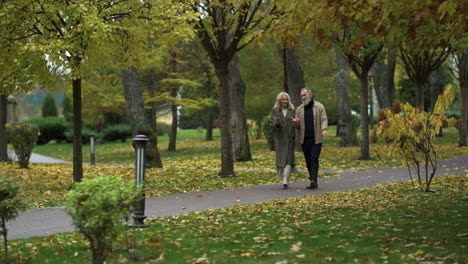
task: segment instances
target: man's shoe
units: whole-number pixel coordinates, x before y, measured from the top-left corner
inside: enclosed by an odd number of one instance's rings
[[[283,189],[288,189],[288,184],[283,184]]]
[[[308,185],[306,188],[307,189],[313,189],[318,188],[318,184],[314,181],[312,180],[309,187]]]

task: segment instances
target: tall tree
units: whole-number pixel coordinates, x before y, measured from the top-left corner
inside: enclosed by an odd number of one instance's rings
[[[139,74],[136,67],[129,67],[130,68],[121,71],[124,92],[127,104],[127,112],[132,125],[132,134],[135,136],[141,133],[149,138],[145,154],[146,167],[162,167],[162,162],[157,146],[157,134],[151,124],[154,123],[154,113],[145,109],[145,104],[143,98],[143,92]]]
[[[42,117],[54,117],[58,116],[58,112],[57,107],[54,96],[51,92],[47,93],[44,99],[42,106]]]
[[[171,105],[172,122],[169,136],[168,151],[176,151],[176,144],[178,124],[178,106],[174,99]],[[169,61],[169,65],[171,72],[171,77],[175,78],[178,72],[177,63],[177,56],[175,51],[171,50],[169,55],[170,59]],[[170,94],[173,98],[177,98],[179,93],[179,85],[176,83],[172,83],[170,89]]]
[[[445,60],[453,48],[466,46],[466,37],[468,34],[466,30],[467,21],[466,18],[466,4],[462,1],[443,0],[437,1],[415,1],[410,4],[404,0],[397,0],[382,3],[382,16],[377,25],[388,25],[390,29],[389,39],[399,45],[400,52],[400,56],[405,66],[406,73],[414,83],[416,87],[416,106],[424,108],[424,85],[427,83],[430,73],[439,67]]]
[[[358,145],[357,137],[356,132],[356,128],[354,124],[354,118],[351,112],[351,108],[347,91],[348,87],[348,68],[346,60],[343,56],[342,52],[338,49],[336,49],[336,54],[337,72],[335,78],[336,93],[338,109],[338,117],[337,134],[340,138],[340,147],[354,146]]]
[[[430,96],[430,107],[428,111],[433,112],[434,107],[438,98],[438,96],[442,94],[444,86],[443,79],[442,67],[439,67],[439,68],[435,70],[430,74],[428,79]]]
[[[18,35],[24,32],[25,29],[19,26],[13,13],[7,11],[10,7],[6,1],[0,1],[0,10],[5,10],[5,12],[0,12],[0,50],[4,53],[0,57],[0,67],[3,71],[0,71],[0,161],[8,161],[7,140],[5,126],[7,122],[8,96],[16,94],[20,94],[34,89],[41,78],[43,84],[52,84],[53,76],[46,65],[45,55],[40,52],[25,49],[24,46],[28,43],[29,39],[18,39]]]
[[[274,18],[270,15],[276,11],[276,7],[273,1],[269,1],[269,5],[264,5],[264,0],[244,1],[227,0],[213,1],[200,0],[195,2],[193,9],[200,12],[200,17],[196,24],[196,30],[204,48],[207,52],[214,67],[219,83],[219,95],[220,115],[221,137],[221,170],[219,174],[222,177],[235,175],[232,138],[230,126],[232,106],[230,101],[231,89],[229,82],[229,64],[236,53],[248,44],[252,42],[253,38],[248,36],[263,22],[267,24]]]
[[[323,23],[317,23],[314,30],[323,45],[328,46],[332,43],[342,52],[347,61],[349,66],[360,81],[360,104],[361,126],[361,142],[360,155],[359,159],[364,160],[368,160],[371,158],[369,150],[369,117],[368,110],[369,98],[368,81],[369,71],[383,48],[383,42],[381,38],[375,34],[375,29],[371,22],[378,19],[380,15],[379,3],[363,1],[361,2],[351,1],[329,2],[324,4],[324,6],[318,6],[317,19],[323,19]]]
[[[82,144],[81,95],[82,66],[83,60],[93,58],[88,56],[93,44],[103,44],[102,41],[106,34],[111,31],[108,24],[119,12],[112,3],[114,1],[103,1],[99,2],[91,1],[51,1],[47,0],[31,2],[32,1],[8,1],[6,5],[15,20],[16,25],[24,30],[17,32],[15,39],[33,38],[33,42],[26,46],[32,50],[38,50],[48,55],[48,60],[58,69],[66,69],[70,72],[69,77],[72,81],[73,93],[73,181],[81,181],[83,176],[82,159]]]
[[[377,58],[383,47],[383,40],[380,35],[387,30],[384,25],[375,26],[375,21],[378,21],[381,15],[381,3],[374,1],[356,1],[352,0],[338,1],[330,0],[328,1],[298,1],[287,7],[290,11],[286,13],[286,19],[276,27],[274,32],[278,35],[277,39],[283,42],[293,44],[297,41],[299,32],[313,36],[317,38],[321,47],[326,49],[330,49],[336,47],[342,52],[347,61],[349,66],[360,81],[360,93],[361,135],[361,151],[359,159],[366,160],[370,159],[369,144],[368,85],[368,77],[370,69]]]
[[[400,48],[400,57],[404,64],[406,72],[410,79],[414,82],[416,91],[416,105],[422,109],[424,109],[424,94],[425,86],[429,79],[431,72],[436,71],[447,58],[451,51],[451,47],[444,44],[442,45],[436,45],[431,48],[426,48],[419,50],[413,45],[402,45]]]
[[[165,32],[174,27],[170,23],[177,19],[186,19],[182,14],[178,17],[173,16],[179,11],[177,4],[158,1],[147,1],[143,2],[138,0],[120,1],[107,0],[103,1],[69,1],[41,0],[32,2],[27,0],[5,1],[10,19],[21,29],[13,39],[33,39],[25,48],[47,54],[48,60],[57,70],[61,70],[64,76],[71,80],[73,89],[73,178],[75,182],[79,181],[83,178],[82,155],[82,79],[86,70],[85,65],[102,63],[103,55],[112,53],[116,55],[121,63],[134,63],[140,50],[144,50],[146,40],[157,35],[153,32]],[[125,35],[125,41],[123,46],[112,45],[116,38],[121,38]],[[129,52],[119,52],[125,45],[134,48]],[[125,34],[133,31],[137,34]]]
[[[7,122],[7,107],[8,101],[7,96],[2,93],[0,93],[0,161],[9,161],[7,145],[7,140],[5,126]]]
[[[216,79],[212,65],[205,51],[200,42],[196,37],[187,43],[180,43],[181,47],[179,56],[184,62],[182,65],[185,79],[189,79],[199,84],[199,85],[184,86],[184,89],[180,91],[181,98],[189,98],[194,99],[200,104],[201,110],[197,110],[196,114],[203,120],[205,120],[205,123],[200,125],[206,128],[205,140],[209,141],[213,140],[213,132],[215,120],[217,116],[217,100]],[[186,111],[191,116],[196,115],[190,111]]]
[[[395,88],[394,79],[396,64],[396,59],[397,57],[394,51],[389,51],[385,51],[386,56],[386,60],[380,60],[375,62],[371,69],[372,77],[373,82],[379,107],[381,109],[390,108],[395,99]]]
[[[277,94],[283,89],[283,69],[280,56],[278,56],[278,49],[277,45],[269,41],[261,46],[249,46],[239,52],[241,73],[247,87],[245,99],[245,103],[248,119],[254,121],[257,131],[255,138],[258,139],[263,135],[262,127],[264,118],[270,114]]]
[[[248,161],[253,159],[250,151],[250,146],[248,134],[247,118],[244,101],[246,90],[246,86],[242,80],[239,68],[239,58],[236,53],[229,64],[229,75],[230,97],[231,114],[230,123],[231,134],[233,143],[233,156],[236,161]]]
[[[457,69],[458,71],[458,80],[460,85],[461,99],[461,126],[459,130],[459,137],[458,144],[460,147],[467,146],[468,121],[468,53],[460,52],[454,56],[456,60]]]
[[[283,66],[283,79],[284,77],[283,87],[284,91],[290,95],[293,105],[298,106],[302,103],[300,96],[300,89],[305,87],[304,73],[301,65],[299,64],[298,59],[295,53],[295,47],[279,47],[280,53],[281,58]]]

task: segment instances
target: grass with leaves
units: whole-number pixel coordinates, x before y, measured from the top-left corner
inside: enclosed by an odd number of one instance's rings
[[[214,141],[204,141],[204,134],[193,130],[178,132],[185,139],[178,140],[177,151],[173,152],[166,151],[167,138],[161,138],[160,145],[164,168],[154,168],[146,170],[146,195],[155,197],[167,194],[180,193],[245,186],[277,183],[275,164],[275,153],[268,150],[265,139],[257,140],[251,139],[252,161],[235,163],[236,178],[221,178],[217,176],[220,169],[220,139],[216,136]],[[8,174],[15,178],[23,190],[22,199],[28,203],[30,208],[36,208],[62,205],[65,194],[72,183],[73,175],[72,164],[30,164],[29,169],[20,169],[16,163],[1,163],[2,173]],[[321,170],[319,177],[331,177],[346,171],[374,167],[387,167],[402,166],[401,160],[396,156],[392,155],[387,145],[380,143],[371,145],[370,153],[373,159],[366,161],[358,160],[360,148],[356,147],[339,148],[337,138],[332,127],[323,146],[320,162]],[[101,173],[108,175],[120,175],[130,180],[134,178],[134,151],[130,142],[97,145],[96,159],[98,163],[122,164],[97,166],[84,165],[84,177],[93,177]],[[444,130],[444,137],[435,139],[439,159],[441,159],[468,154],[468,147],[457,147],[457,131],[453,128]],[[66,160],[71,160],[72,144],[49,144],[44,146],[36,146],[35,152]],[[297,167],[300,171],[305,171],[305,164],[302,153],[296,151]],[[308,179],[307,174],[303,172],[292,174],[292,181]]]
[[[438,178],[433,184],[433,193],[416,192],[410,183],[380,186],[349,192],[340,192],[305,196],[301,198],[282,199],[245,206],[240,206],[148,220],[150,228],[126,230],[115,244],[107,263],[320,263],[324,262],[345,263],[467,263],[468,227],[466,223],[468,216],[467,175]],[[11,254],[16,263],[87,263],[90,259],[89,246],[79,233],[67,233],[32,239],[11,241]]]

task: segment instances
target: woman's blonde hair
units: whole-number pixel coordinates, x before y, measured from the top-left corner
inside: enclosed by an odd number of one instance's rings
[[[276,99],[275,104],[273,108],[276,109],[281,109],[281,100],[283,96],[286,96],[289,102],[288,109],[294,110],[295,108],[291,101],[289,94],[285,92],[281,92],[277,95]]]

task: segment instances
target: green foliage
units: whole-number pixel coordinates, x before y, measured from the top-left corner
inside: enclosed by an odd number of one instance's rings
[[[82,131],[82,143],[84,144],[88,144],[90,141],[91,134],[94,133],[95,139],[96,140],[100,140],[102,136],[101,135],[100,133],[95,132],[90,128],[83,128]],[[72,143],[73,141],[73,129],[70,125],[66,130],[64,134],[65,138],[65,141],[68,143]]]
[[[275,149],[275,140],[273,128],[271,126],[271,119],[270,115],[263,117],[262,128],[263,134],[265,137],[267,141],[268,146],[271,151],[274,151]]]
[[[101,175],[93,179],[83,179],[83,182],[74,184],[74,189],[67,194],[67,204],[66,209],[73,219],[73,223],[89,242],[93,257],[93,263],[103,263],[111,249],[112,242],[118,237],[119,231],[118,227],[123,225],[123,219],[127,217],[129,213],[129,207],[135,202],[137,197],[134,185],[131,181],[126,181],[119,177],[111,176]]]
[[[60,117],[48,117],[44,118],[35,118],[25,121],[27,123],[36,125],[40,131],[40,135],[37,142],[38,145],[41,145],[49,143],[52,140],[60,141],[65,140],[65,133],[67,126],[64,119]]]
[[[55,100],[55,99],[52,93],[47,93],[44,99],[42,106],[42,117],[56,117],[58,116],[57,107]]]
[[[196,110],[185,111],[185,108],[182,109],[180,113],[181,113],[179,117],[179,127],[182,129],[195,129],[200,127],[205,128],[207,127],[208,117],[207,112],[210,111],[213,117],[214,116],[218,116],[219,112],[219,110],[218,106],[204,106],[202,109]]]
[[[68,93],[67,92],[64,96],[62,104],[63,110],[62,114],[66,122],[71,122],[73,117],[73,109],[72,98],[70,94]]]
[[[402,105],[398,102],[394,102],[391,109],[379,109],[377,120],[377,125],[373,133],[371,141],[376,142],[378,137],[390,142],[405,160],[408,166],[411,164],[416,167],[417,179],[421,190],[428,192],[437,168],[437,154],[433,144],[434,138],[440,133],[442,128],[448,126],[448,120],[445,113],[449,106],[454,101],[454,88],[448,87],[438,99],[435,105],[433,113],[429,114],[419,108],[414,107],[408,103]],[[420,175],[424,172],[424,178]],[[424,170],[420,167],[424,165]],[[412,178],[410,169],[410,177]]]
[[[114,124],[116,125],[111,125],[103,129],[102,134],[102,139],[109,142],[112,141],[120,140],[121,142],[125,142],[128,138],[132,136],[132,131],[130,125],[126,124]]]
[[[17,218],[18,212],[26,209],[26,205],[23,200],[19,196],[19,186],[14,179],[6,175],[0,174],[0,225],[0,234],[3,238],[5,252],[4,257],[5,263],[8,263],[8,246],[6,222]]]
[[[6,134],[8,139],[10,143],[13,147],[16,155],[18,159],[19,164],[21,168],[28,168],[29,163],[29,159],[32,153],[33,148],[36,144],[40,131],[36,125],[29,124],[25,123],[15,123],[11,124],[6,124]]]
[[[269,42],[262,46],[248,46],[239,53],[239,60],[242,79],[246,87],[245,104],[245,108],[248,118],[258,123],[262,123],[264,116],[270,112],[274,104],[277,94],[283,90],[284,77],[283,66],[278,52],[278,48],[273,42]]]
[[[171,125],[163,122],[158,122],[157,125],[157,136],[169,135],[171,130]]]

